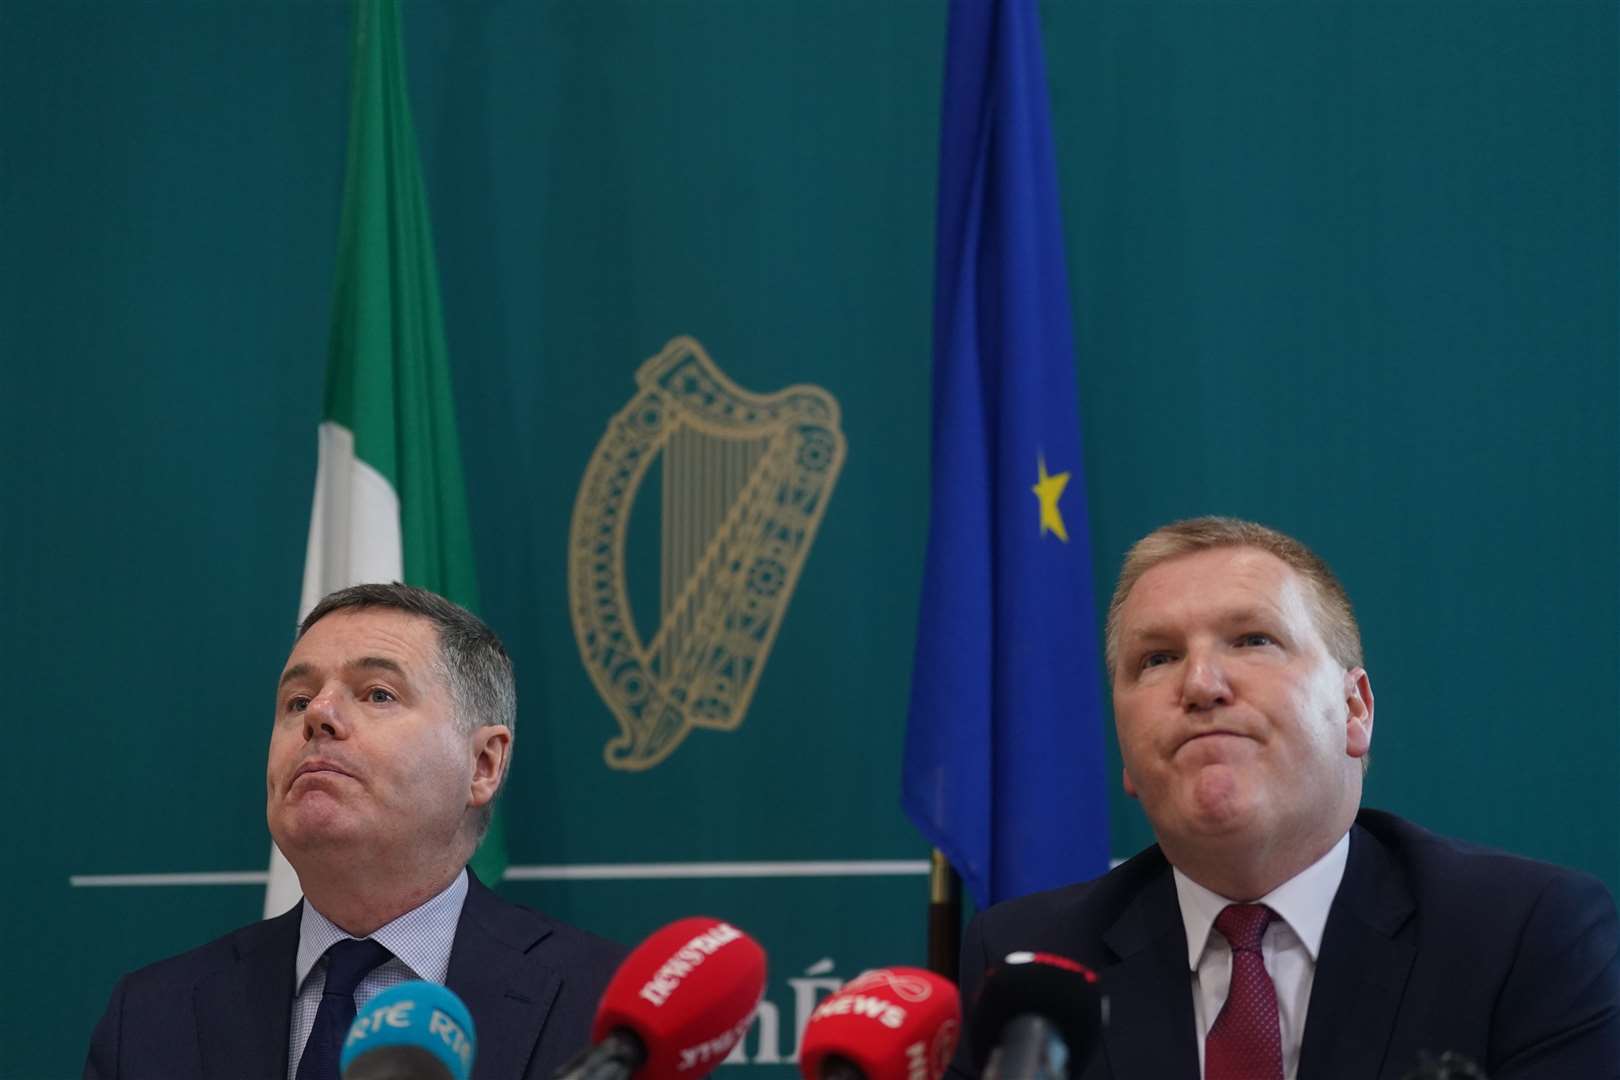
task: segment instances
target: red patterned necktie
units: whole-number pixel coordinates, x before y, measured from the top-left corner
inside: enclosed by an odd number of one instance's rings
[[[1264,965],[1260,941],[1275,912],[1262,905],[1229,905],[1215,919],[1215,927],[1232,947],[1232,971],[1228,997],[1206,1038],[1204,1080],[1283,1080],[1279,1014],[1274,984]]]

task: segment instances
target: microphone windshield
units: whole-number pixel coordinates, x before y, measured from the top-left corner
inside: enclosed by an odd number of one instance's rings
[[[764,949],[747,934],[722,920],[691,916],[674,922],[651,935],[624,960],[604,992],[592,1030],[592,1041],[598,1043],[616,1030],[628,1030],[640,1039],[646,1051],[645,1062],[634,1073],[636,1080],[697,1080],[718,1065],[745,1034],[765,989],[766,965]]]
[[[1084,1061],[1096,1044],[1099,1032],[1106,1021],[1107,998],[1102,994],[1097,974],[1076,961],[1060,955],[1042,952],[1014,951],[987,969],[968,1023],[976,1072],[983,1070],[1010,1020],[1023,1015],[1037,1015],[1052,1025],[1067,1046],[1071,1060]]]
[[[911,967],[873,969],[858,976],[822,1002],[811,1014],[801,1042],[800,1065],[805,1080],[819,1080],[829,1059],[851,1062],[867,1080],[939,1080],[949,1063],[960,1033],[961,1010],[958,989],[948,980],[932,972]]]
[[[360,1080],[365,1077],[395,1077],[413,1080],[467,1080],[471,1075],[476,1043],[474,1023],[463,1002],[444,986],[423,981],[408,981],[378,993],[357,1016],[344,1042],[339,1063],[344,1080]]]

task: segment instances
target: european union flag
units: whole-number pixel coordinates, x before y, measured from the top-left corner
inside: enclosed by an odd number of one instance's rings
[[[942,112],[935,293],[931,519],[904,763],[903,805],[915,825],[957,867],[978,906],[1102,873],[1108,867],[1107,797],[1101,702],[1103,675],[1094,607],[1069,300],[1043,59],[1034,0],[952,0]]]

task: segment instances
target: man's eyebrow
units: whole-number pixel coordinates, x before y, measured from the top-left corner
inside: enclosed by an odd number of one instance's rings
[[[1220,620],[1223,624],[1264,623],[1272,623],[1278,619],[1280,613],[1268,607],[1246,607],[1231,611],[1223,615]]]
[[[384,670],[403,677],[407,675],[406,671],[398,662],[385,657],[365,656],[349,662],[344,665],[346,670]]]
[[[311,673],[313,669],[312,665],[302,662],[288,667],[283,673],[277,684],[278,690],[290,682],[303,677]]]
[[[378,670],[387,671],[402,677],[409,677],[403,668],[398,662],[385,657],[365,656],[344,664],[345,670]],[[278,689],[295,680],[306,677],[314,672],[314,666],[307,662],[300,662],[286,669],[278,682]]]

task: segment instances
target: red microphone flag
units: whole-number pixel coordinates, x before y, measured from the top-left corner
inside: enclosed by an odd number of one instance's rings
[[[592,1040],[599,1043],[615,1029],[626,1029],[638,1035],[647,1050],[647,1060],[634,1072],[635,1080],[699,1080],[719,1064],[745,1034],[765,988],[766,966],[764,949],[746,933],[723,921],[705,917],[688,917],[669,924],[646,939],[624,960],[603,995],[593,1026]]]
[[[949,981],[929,971],[910,967],[874,969],[856,977],[820,1004],[811,1014],[801,1045],[800,1064],[805,1080],[818,1080],[828,1058],[842,1058],[855,1066],[869,1080],[939,1080],[950,1061],[960,1032],[961,1009],[958,989]]]

